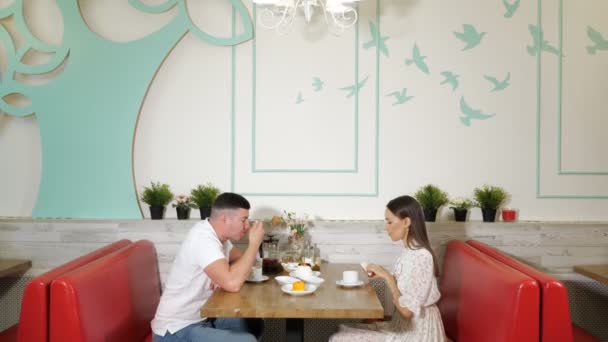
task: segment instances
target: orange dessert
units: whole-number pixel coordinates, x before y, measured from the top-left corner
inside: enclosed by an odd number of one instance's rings
[[[304,291],[305,289],[305,283],[302,281],[297,281],[292,284],[292,290],[295,291]]]

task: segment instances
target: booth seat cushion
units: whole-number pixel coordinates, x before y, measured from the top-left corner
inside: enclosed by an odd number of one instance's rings
[[[20,314],[18,334],[18,341],[23,342],[47,342],[49,339],[49,317],[50,295],[50,285],[53,280],[62,275],[100,258],[128,245],[131,244],[131,240],[120,240],[85,255],[64,264],[32,279],[27,285],[24,291]]]
[[[51,286],[51,341],[92,342],[112,341],[117,342],[126,342],[143,341],[151,332],[150,324],[160,299],[160,282],[155,248],[151,242],[142,240],[132,244],[114,253],[64,275],[53,282]]]
[[[573,342],[602,342],[597,338],[589,334],[588,332],[572,323],[573,338]]]
[[[483,341],[504,342],[510,341],[525,342],[539,341],[539,291],[537,282],[530,277],[491,258],[461,241],[454,240],[448,243],[445,256],[441,281],[441,290],[442,298],[438,304],[447,335],[454,341],[477,342]]]
[[[0,333],[0,342],[17,342],[18,325],[14,325],[1,332]]]
[[[570,342],[589,336],[585,331],[577,327],[577,333],[573,334],[573,326],[571,323],[567,290],[564,284],[560,281],[495,249],[481,242],[470,239],[467,243],[485,254],[533,278],[539,283],[541,300],[540,305],[540,327],[541,341],[545,342],[556,341]],[[589,341],[599,341],[596,338]]]

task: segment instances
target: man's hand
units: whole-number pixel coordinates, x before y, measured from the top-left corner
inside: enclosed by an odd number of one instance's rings
[[[221,289],[221,286],[217,284],[214,282],[212,282],[210,286],[210,290],[215,291],[217,289]]]
[[[258,220],[259,221],[255,221],[249,231],[249,244],[255,246],[259,247],[263,241],[264,235],[263,223],[262,222]]]

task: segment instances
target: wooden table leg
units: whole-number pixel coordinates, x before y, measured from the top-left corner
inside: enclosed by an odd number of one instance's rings
[[[304,342],[304,323],[303,319],[299,318],[292,318],[290,319],[286,319],[286,342]]]

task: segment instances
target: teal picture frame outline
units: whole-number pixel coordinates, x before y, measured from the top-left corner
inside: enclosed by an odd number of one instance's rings
[[[257,35],[255,35],[252,41],[252,71],[253,75],[252,80],[252,109],[251,114],[252,118],[251,137],[252,142],[251,145],[252,150],[251,169],[251,173],[358,173],[359,159],[359,92],[356,92],[353,98],[355,106],[354,111],[354,153],[352,167],[344,169],[302,168],[296,168],[292,169],[286,168],[258,168],[256,155],[257,153],[257,146],[256,142],[257,135],[256,131],[257,111]],[[354,78],[355,85],[359,82],[359,35],[360,21],[357,21],[355,27],[354,50],[355,59]],[[257,31],[257,6],[254,2],[252,13],[254,29]]]
[[[564,170],[562,161],[563,151],[563,127],[562,123],[563,115],[562,107],[563,91],[563,58],[560,58],[558,62],[558,101],[557,105],[558,117],[558,157],[557,162],[558,170],[558,174],[563,175],[608,175],[608,171],[592,171],[570,170]],[[559,51],[563,51],[563,0],[560,0],[559,5],[558,32],[558,37]]]
[[[374,115],[375,119],[374,155],[374,190],[370,192],[350,193],[341,193],[337,192],[331,193],[316,193],[296,192],[292,193],[286,192],[270,192],[266,193],[258,192],[242,192],[241,194],[247,196],[265,196],[288,197],[378,197],[379,193],[379,134],[380,118],[379,114],[380,108],[380,100],[379,96],[380,90],[380,50],[376,47],[376,58],[375,111]],[[231,162],[230,181],[230,188],[232,192],[236,192],[235,155],[235,146],[236,130],[235,126],[236,114],[235,96],[236,76],[236,46],[231,46],[232,59],[231,68],[231,121],[231,154],[230,158]],[[380,1],[376,0],[376,21],[380,31]],[[235,30],[235,11],[233,9],[232,29],[234,35]]]
[[[541,73],[542,66],[541,59],[542,52],[540,52],[536,55],[537,73],[537,82],[536,87],[537,92],[536,115],[536,198],[541,199],[608,199],[608,195],[574,195],[566,194],[550,195],[542,194],[541,187],[541,153],[540,149],[541,143]],[[537,25],[540,29],[542,26],[542,0],[537,0]],[[562,28],[563,6],[563,0],[560,0],[559,5],[559,12],[558,29],[560,32]],[[558,80],[560,80],[558,84],[558,96],[561,95],[561,66],[558,71]],[[558,109],[561,113],[561,97],[558,104]],[[558,122],[558,133],[561,132],[561,122]],[[560,38],[560,50],[562,47],[562,43]],[[558,64],[561,65],[561,55]],[[581,174],[585,176],[590,174]]]

